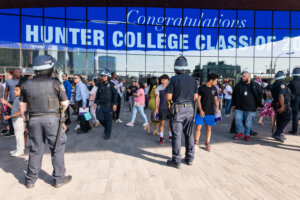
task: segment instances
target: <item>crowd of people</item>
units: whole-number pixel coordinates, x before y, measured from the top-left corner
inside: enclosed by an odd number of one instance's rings
[[[128,109],[131,114],[131,120],[124,124],[128,127],[136,126],[135,121],[138,112],[144,121],[143,128],[149,134],[159,135],[158,144],[165,144],[165,131],[172,146],[172,159],[167,161],[167,165],[179,168],[182,160],[180,152],[181,146],[181,136],[184,135],[186,150],[184,162],[191,166],[194,158],[194,145],[200,145],[201,128],[205,123],[206,133],[204,148],[207,152],[211,150],[212,127],[222,119],[223,107],[225,117],[233,116],[230,132],[235,134],[233,139],[237,140],[243,137],[245,141],[250,142],[250,136],[258,135],[252,129],[258,110],[259,116],[258,124],[264,125],[263,121],[264,117],[270,117],[272,126],[272,136],[276,141],[285,142],[284,132],[291,119],[293,120],[291,134],[297,135],[298,129],[298,115],[300,100],[300,68],[294,68],[293,73],[293,79],[289,83],[285,82],[286,76],[282,71],[276,72],[274,85],[269,84],[258,78],[251,79],[251,74],[246,71],[242,72],[240,81],[233,86],[232,80],[221,80],[216,72],[208,74],[207,81],[201,83],[185,73],[188,68],[186,57],[181,56],[176,59],[174,66],[176,75],[170,78],[166,73],[159,77],[152,77],[147,81],[133,80],[129,83],[123,79],[119,80],[117,72],[111,72],[107,69],[96,75],[91,80],[85,79],[79,74],[70,77],[65,73],[59,77],[51,78],[56,61],[50,56],[38,56],[35,60],[35,76],[23,76],[20,69],[12,70],[6,78],[6,82],[0,84],[1,111],[2,111],[1,120],[3,137],[16,136],[16,149],[10,152],[11,156],[19,156],[24,155],[25,146],[29,148],[29,161],[25,184],[27,188],[32,188],[37,177],[44,148],[45,137],[48,141],[54,166],[55,187],[59,187],[71,181],[72,176],[65,176],[64,159],[64,151],[66,140],[66,133],[70,131],[68,127],[74,120],[77,125],[75,129],[77,134],[88,134],[92,128],[102,126],[104,130],[104,140],[110,140],[113,123],[124,123],[119,117],[123,102],[128,99]],[[61,77],[63,83],[58,82]],[[70,119],[73,114],[74,119]]]

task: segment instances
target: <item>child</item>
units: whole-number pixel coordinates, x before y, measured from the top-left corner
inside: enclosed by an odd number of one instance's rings
[[[20,98],[21,89],[20,85],[16,85],[15,88],[14,93],[16,97],[14,101],[13,100],[13,105],[9,104],[7,101],[8,100],[3,100],[3,103],[9,107],[11,108],[11,115],[9,116],[5,116],[4,118],[5,120],[12,119],[15,132],[16,140],[16,150],[10,152],[11,156],[19,156],[24,155],[24,151],[25,147],[24,142],[24,120],[22,117],[21,111],[19,98]]]

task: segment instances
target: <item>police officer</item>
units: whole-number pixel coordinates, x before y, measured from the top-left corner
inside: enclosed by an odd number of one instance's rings
[[[297,135],[298,125],[298,114],[300,106],[300,67],[295,67],[292,74],[293,78],[294,79],[290,81],[288,86],[290,89],[292,93],[292,129],[289,133]]]
[[[59,187],[70,182],[72,178],[71,176],[65,176],[66,169],[65,168],[64,157],[65,145],[67,138],[63,130],[59,125],[59,107],[62,106],[64,110],[68,107],[68,99],[63,85],[56,79],[50,77],[53,73],[56,63],[56,61],[50,56],[46,56],[37,56],[33,62],[33,69],[36,75],[36,77],[27,81],[22,84],[22,88],[20,100],[23,114],[26,109],[29,113],[29,137],[30,143],[28,167],[25,177],[25,186],[28,188],[33,188],[35,183],[38,178],[38,174],[41,167],[45,144],[46,140],[50,148],[53,168],[54,187]],[[61,128],[61,132],[58,145],[56,151],[54,151],[59,128]]]
[[[111,75],[110,70],[106,69],[101,73],[101,77],[102,81],[99,86],[97,91],[95,100],[94,101],[94,107],[97,107],[96,114],[97,119],[98,119],[102,126],[104,126],[104,139],[106,140],[110,139],[112,126],[112,119],[113,111],[115,112],[117,108],[118,96],[117,90],[117,86],[108,79],[112,76]]]
[[[172,135],[172,159],[167,161],[167,165],[177,168],[180,168],[182,158],[180,153],[181,147],[181,136],[183,132],[185,139],[186,152],[184,161],[191,166],[194,158],[194,144],[193,129],[194,107],[194,103],[198,97],[197,90],[197,84],[194,78],[186,74],[188,67],[187,59],[183,56],[179,56],[175,61],[174,68],[176,75],[172,77],[166,89],[166,97],[168,101],[172,101],[171,110],[172,115],[170,120]]]
[[[284,72],[280,71],[278,72],[277,72],[275,76],[275,80],[276,80],[271,90],[272,95],[273,99],[272,106],[274,107],[276,114],[276,123],[277,125],[276,130],[272,136],[275,140],[282,142],[284,142],[285,138],[284,135],[284,131],[288,124],[291,119],[291,111],[290,107],[291,93],[289,89],[286,85],[285,80],[286,76]]]

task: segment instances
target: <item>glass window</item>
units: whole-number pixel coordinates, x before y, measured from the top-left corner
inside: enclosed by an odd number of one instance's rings
[[[127,53],[130,54],[145,54],[146,47],[145,38],[145,26],[141,25],[134,25],[128,24],[127,27],[127,33],[125,38],[126,38],[125,42],[126,42],[127,49]]]
[[[44,8],[44,16],[47,17],[61,18],[65,18],[65,7],[47,7],[49,8]]]
[[[201,57],[201,66],[196,68],[196,72],[193,74],[197,75],[196,77],[200,78],[200,82],[205,82],[207,81],[207,77],[209,73],[216,72],[218,69],[218,57]]]
[[[45,51],[45,55],[49,55],[56,59],[59,66],[64,72],[66,69],[66,58],[65,51]]]
[[[299,65],[300,61],[300,58],[291,58],[290,61],[290,70],[291,74],[292,72],[295,67],[299,67],[300,63]]]
[[[292,52],[294,53],[290,56],[295,57],[300,57],[300,30],[293,30],[292,28],[291,33],[291,52]]]
[[[107,16],[106,10],[107,12],[106,7],[88,7],[88,20],[93,20],[106,21],[106,14]]]
[[[188,48],[183,49],[183,55],[192,56],[200,56],[201,43],[200,28],[196,28],[184,27],[183,31],[184,39],[188,41],[188,45],[184,45]],[[189,38],[186,38],[187,37]]]
[[[218,27],[218,24],[219,14],[218,10],[202,9],[201,18],[202,19],[201,23],[201,27],[207,27],[205,28],[214,27]]]
[[[288,73],[288,71],[290,68],[289,62],[290,60],[291,59],[280,56],[279,57],[277,56],[278,57],[273,57],[273,65],[275,72],[281,71],[285,71],[283,72]]]
[[[44,55],[44,51],[40,50],[28,50],[22,49],[22,61],[21,66],[24,67],[32,67],[33,65],[33,60],[36,56],[43,55]]]
[[[66,15],[67,19],[71,19],[86,20],[86,7],[67,7],[66,10]]]
[[[173,73],[174,71],[174,65],[175,61],[178,56],[165,56],[164,59],[164,72]],[[189,66],[189,62],[188,60],[188,64]]]
[[[290,12],[288,11],[274,11],[273,14],[273,28],[290,28]]]
[[[273,36],[275,41],[273,43],[273,57],[275,57],[280,54],[282,54],[282,57],[289,57],[290,47],[290,30],[288,29],[273,29]]]
[[[94,56],[94,62],[95,70],[97,71],[101,71],[105,69],[106,69],[107,64],[108,60],[109,60],[111,59],[107,59],[107,54],[105,53],[96,53],[95,51]],[[115,68],[114,66],[113,69]]]
[[[20,46],[20,18],[19,16],[1,15],[0,16],[0,26],[6,28],[2,28],[0,32],[0,47],[15,48],[19,48]]]
[[[178,55],[182,53],[182,49],[188,49],[188,42],[189,40],[187,35],[184,36],[184,39],[182,33],[182,28],[180,27],[165,27],[165,30],[166,38],[165,38],[163,43],[162,44],[166,46],[165,51],[165,55]]]
[[[300,28],[300,22],[299,24],[300,18],[300,11],[292,11],[291,14],[291,28]]]
[[[184,9],[184,16],[182,20],[186,20],[184,24],[183,25],[183,26],[192,27],[200,27],[201,22],[200,18],[201,14],[201,10],[199,9]]]
[[[0,13],[7,14],[18,14],[16,15],[20,14],[20,9],[0,9]]]
[[[201,56],[217,56],[218,54],[218,29],[202,28],[201,31]]]
[[[154,72],[163,71],[164,61],[164,56],[148,55],[146,57],[146,71],[150,71]]]
[[[256,11],[255,18],[255,27],[258,28],[272,28],[272,11]]]
[[[93,20],[95,21],[91,21],[87,22],[88,30],[88,35],[87,39],[88,39],[87,45],[89,53],[90,52],[105,52],[107,48],[107,37],[109,37],[109,35],[107,35],[107,29],[106,22],[99,21]]]
[[[267,57],[271,56],[272,50],[272,44],[273,38],[272,33],[272,29],[256,29],[255,32],[255,56],[263,57]]]
[[[83,74],[86,70],[85,64],[86,58],[86,53],[84,52],[67,52],[66,59],[67,65],[68,63],[68,68],[70,69],[70,73],[73,74]]]
[[[211,74],[213,72],[226,77],[234,78],[237,76],[234,76],[240,72],[240,66],[237,66],[236,63],[236,58],[234,57],[219,57],[218,64],[218,66],[216,70],[214,71],[210,71]]]
[[[254,60],[253,58],[237,57],[237,74],[238,72],[237,76],[240,76],[240,75],[242,71],[248,71],[248,72],[252,73],[257,70],[255,69],[254,68],[253,62]],[[239,77],[235,77],[237,78]]]
[[[94,60],[95,54],[93,53],[87,53],[86,60],[86,67],[87,65],[88,74],[94,74],[95,72],[95,58]]]
[[[272,63],[272,59],[270,58],[255,58],[254,63],[255,74],[256,73],[262,74],[260,73],[274,74],[274,71],[273,67],[274,65]]]
[[[186,20],[182,21],[182,9],[178,8],[166,8],[165,11],[165,25],[168,26],[182,26],[182,23],[184,27],[185,26],[189,23],[190,20]]]
[[[110,71],[126,71],[126,55],[124,54],[109,54],[105,57],[103,57],[101,62],[99,63],[106,63],[106,68],[110,69]]]
[[[83,21],[67,20],[67,28],[68,32],[67,39],[67,49],[73,51],[85,51],[86,47],[87,47],[87,42],[91,42],[89,40],[91,32],[86,30],[86,22]]]
[[[254,11],[248,10],[238,10],[237,18],[238,20],[237,27],[240,28],[254,28]]]
[[[124,53],[126,49],[126,38],[126,24],[108,24],[108,49],[110,53]]]
[[[0,66],[9,67],[19,67],[20,65],[20,50],[18,49],[12,49],[0,48]]]
[[[254,29],[238,29],[237,32],[237,48],[238,46],[237,52],[237,56],[247,56],[252,57],[254,52]]]
[[[42,26],[43,24],[43,20],[42,18],[28,17],[22,17],[22,21],[21,26],[22,24],[21,34],[22,40],[21,38],[22,44],[22,48],[33,49],[43,49],[43,30]]]
[[[165,21],[164,14],[164,9],[162,8],[147,8],[147,19],[146,24],[148,25],[152,25],[159,26],[164,25]],[[159,29],[158,27],[157,29]]]
[[[219,27],[222,28],[236,28],[238,23],[237,22],[237,15],[236,17],[237,11],[235,10],[220,10],[219,23]]]
[[[145,12],[145,8],[135,7],[130,7],[128,8],[127,9],[127,23],[130,24],[139,24],[143,25],[147,23],[146,15]]]
[[[43,14],[43,9],[41,8],[22,8],[21,10],[21,14],[24,15],[37,16],[41,16],[42,18]]]
[[[237,47],[236,40],[236,29],[228,29],[220,28],[219,31],[219,41],[218,39],[219,45],[218,43],[219,49],[219,56],[235,56],[236,54],[236,45]]]
[[[124,7],[108,7],[108,21],[113,23],[126,23],[126,8]]]
[[[127,71],[140,71],[144,72],[145,70],[145,55],[127,55]]]
[[[200,57],[196,57],[186,56],[187,61],[188,63],[189,69],[187,73],[191,75],[192,75],[192,74],[194,71],[195,70],[200,66]],[[174,59],[173,66],[174,68],[174,63],[175,61]]]
[[[146,26],[146,34],[147,32],[146,41],[146,52],[147,54],[162,55],[164,54],[164,49],[166,41],[165,37],[164,28],[163,26]]]
[[[44,21],[45,25],[44,34],[44,40],[45,50],[65,50],[66,38],[65,20],[59,19],[53,19],[45,18]]]

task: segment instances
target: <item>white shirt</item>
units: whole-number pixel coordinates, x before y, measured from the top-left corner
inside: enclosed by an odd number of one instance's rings
[[[232,94],[233,91],[231,86],[227,84],[225,88],[225,99],[232,99],[232,95],[231,95],[227,92],[231,92]]]
[[[162,84],[160,85],[156,88],[155,93],[157,95],[159,95],[159,93],[161,90],[165,90],[166,89]]]

